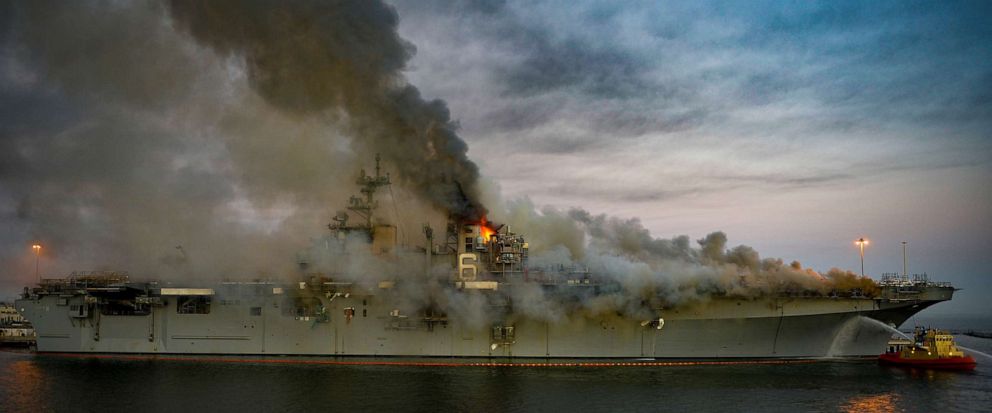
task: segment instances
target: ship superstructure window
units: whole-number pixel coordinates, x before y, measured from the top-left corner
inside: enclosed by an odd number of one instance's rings
[[[472,251],[473,247],[473,242],[474,238],[472,237],[465,237],[465,252]]]
[[[209,296],[179,296],[177,300],[177,314],[209,314],[211,301]]]
[[[253,316],[261,316],[262,314],[262,307],[251,307],[250,311],[250,315]]]

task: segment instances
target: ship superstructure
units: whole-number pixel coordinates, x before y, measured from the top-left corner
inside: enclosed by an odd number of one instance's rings
[[[338,212],[329,226],[330,234],[297,257],[303,278],[291,283],[266,280],[223,283],[207,288],[152,282],[133,282],[125,273],[78,273],[62,279],[47,279],[25,292],[15,306],[36,327],[38,352],[269,354],[351,356],[531,357],[546,358],[677,358],[875,356],[884,349],[890,333],[862,322],[864,316],[897,326],[921,309],[951,298],[955,288],[925,279],[886,281],[879,284],[880,292],[869,297],[860,291],[836,291],[828,295],[797,291],[750,297],[717,294],[689,304],[671,305],[662,300],[646,300],[634,309],[593,312],[581,309],[555,317],[536,317],[520,308],[526,304],[518,298],[538,289],[546,299],[560,301],[565,310],[570,300],[601,297],[619,288],[613,282],[581,268],[532,268],[529,264],[529,242],[506,226],[479,220],[450,219],[441,239],[428,224],[423,226],[424,246],[416,248],[397,245],[397,227],[375,221],[376,191],[391,184],[389,174],[383,175],[377,158],[374,176],[362,172],[357,181],[363,196],[350,198],[348,209],[362,218],[354,225],[346,212]],[[365,255],[409,264],[407,277],[346,276],[333,268],[352,259],[357,245]],[[424,282],[427,274],[433,274],[432,285],[441,293],[419,302],[408,299],[409,286]]]

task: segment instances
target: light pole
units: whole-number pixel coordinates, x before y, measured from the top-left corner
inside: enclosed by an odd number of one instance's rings
[[[863,278],[864,276],[864,249],[865,245],[869,244],[869,241],[862,237],[855,241],[856,244],[859,245],[860,249],[861,267],[861,274]]]
[[[907,260],[906,249],[907,243],[908,242],[905,241],[901,242],[903,251],[903,260],[904,268],[903,275],[904,277],[908,277],[907,268]]]
[[[36,278],[40,284],[39,268],[39,264],[40,252],[42,248],[40,244],[35,244],[31,246],[34,251],[36,256]]]

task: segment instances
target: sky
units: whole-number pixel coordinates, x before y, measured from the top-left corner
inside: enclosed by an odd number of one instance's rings
[[[992,8],[984,2],[643,2],[564,1],[560,2],[432,2],[398,2],[401,35],[418,46],[409,77],[428,95],[444,96],[460,121],[472,157],[508,197],[528,197],[536,203],[638,218],[658,237],[685,233],[696,239],[715,229],[725,231],[732,244],[749,244],[764,255],[794,259],[822,272],[834,266],[860,272],[860,252],[853,241],[863,236],[871,240],[865,252],[865,272],[877,279],[882,272],[903,272],[902,241],[907,242],[908,271],[951,282],[963,289],[954,300],[931,311],[990,313],[992,240]]]
[[[714,231],[725,231],[732,245],[751,245],[765,257],[780,257],[823,272],[835,267],[860,272],[860,256],[854,240],[866,236],[865,273],[902,272],[902,243],[907,242],[909,273],[924,273],[962,288],[952,302],[937,305],[931,312],[991,314],[992,240],[992,7],[986,2],[758,2],[468,1],[396,0],[375,14],[402,39],[388,39],[397,50],[355,47],[348,56],[367,58],[403,75],[441,124],[458,130],[451,151],[459,153],[462,140],[484,186],[508,199],[527,198],[538,205],[637,219],[658,238],[687,235],[697,240]],[[279,249],[245,234],[265,234],[279,240],[301,231],[343,199],[338,194],[314,195],[351,179],[347,173],[360,165],[336,117],[301,117],[294,96],[272,98],[256,65],[265,55],[238,64],[238,45],[228,37],[205,35],[175,7],[151,2],[122,5],[114,2],[33,9],[27,6],[0,6],[0,150],[0,251],[0,297],[11,297],[33,278],[32,242],[53,245],[41,260],[50,273],[128,264],[143,253],[168,264],[179,238],[190,255],[203,243],[224,263],[290,254],[297,243]]]

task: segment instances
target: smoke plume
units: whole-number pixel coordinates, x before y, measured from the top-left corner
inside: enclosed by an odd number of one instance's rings
[[[398,197],[413,209],[472,217],[485,213],[476,197],[477,167],[469,160],[444,101],[424,99],[401,75],[415,49],[397,36],[395,11],[378,1],[292,2],[33,2],[0,5],[0,106],[0,213],[9,225],[1,236],[3,267],[11,271],[3,288],[14,291],[34,278],[30,243],[42,243],[41,273],[56,276],[76,269],[125,269],[148,276],[251,277],[289,272],[296,266],[291,257],[320,231],[353,192],[357,170],[370,167],[374,153],[382,153],[385,169],[392,171]]]
[[[375,0],[314,2],[221,0],[204,2],[25,2],[0,5],[0,106],[0,213],[9,225],[0,235],[5,268],[20,272],[20,278],[7,277],[7,292],[31,281],[31,255],[22,247],[41,242],[43,273],[52,275],[76,269],[126,269],[151,277],[191,280],[209,277],[260,277],[298,273],[293,256],[310,245],[308,238],[331,245],[322,226],[354,191],[355,172],[380,152],[397,186],[394,200],[410,217],[391,211],[400,231],[418,234],[425,215],[433,212],[473,221],[486,213],[480,198],[530,241],[533,269],[593,278],[607,289],[596,294],[548,290],[536,284],[508,286],[509,303],[493,303],[494,297],[452,290],[449,261],[426,268],[423,252],[384,259],[360,248],[344,254],[310,257],[313,270],[335,274],[362,287],[374,288],[379,281],[402,279],[395,291],[405,313],[433,306],[463,318],[469,325],[482,326],[501,314],[490,309],[512,307],[517,314],[555,322],[574,314],[622,314],[633,317],[651,317],[649,309],[704,300],[715,294],[751,297],[781,292],[871,289],[871,282],[839,269],[822,275],[793,262],[764,258],[748,246],[728,247],[726,235],[717,231],[695,242],[688,237],[655,238],[636,220],[594,215],[582,210],[539,209],[525,199],[506,203],[480,188],[479,175],[444,101],[425,99],[402,75],[415,49],[397,35],[398,16],[391,7]]]
[[[464,218],[477,218],[486,212],[474,198],[478,169],[466,156],[467,146],[457,135],[446,104],[440,100],[426,101],[415,87],[405,82],[401,73],[415,48],[397,35],[398,16],[393,8],[378,1],[291,2],[279,1],[245,2],[233,0],[207,2],[172,1],[169,8],[177,26],[189,32],[195,39],[223,56],[232,56],[245,62],[249,85],[277,109],[303,115],[342,115],[362,153],[381,152],[398,171],[403,184],[414,188],[443,210]]]
[[[498,205],[498,210],[514,228],[525,228],[530,240],[532,270],[560,273],[575,279],[589,278],[591,282],[614,287],[595,295],[566,298],[557,297],[557,301],[572,304],[568,311],[554,311],[547,308],[548,295],[531,292],[519,295],[514,303],[517,309],[536,308],[529,314],[540,319],[555,319],[569,313],[586,313],[603,314],[618,312],[630,316],[647,317],[646,309],[676,306],[704,302],[715,296],[728,296],[746,299],[782,294],[844,294],[857,290],[866,295],[875,295],[879,289],[872,280],[847,271],[832,269],[825,274],[803,267],[797,260],[787,264],[779,258],[762,258],[756,250],[744,245],[728,247],[728,237],[722,232],[714,232],[694,242],[684,235],[669,239],[653,237],[636,218],[628,219],[593,214],[578,208],[563,210],[547,207],[539,209],[525,198]]]

